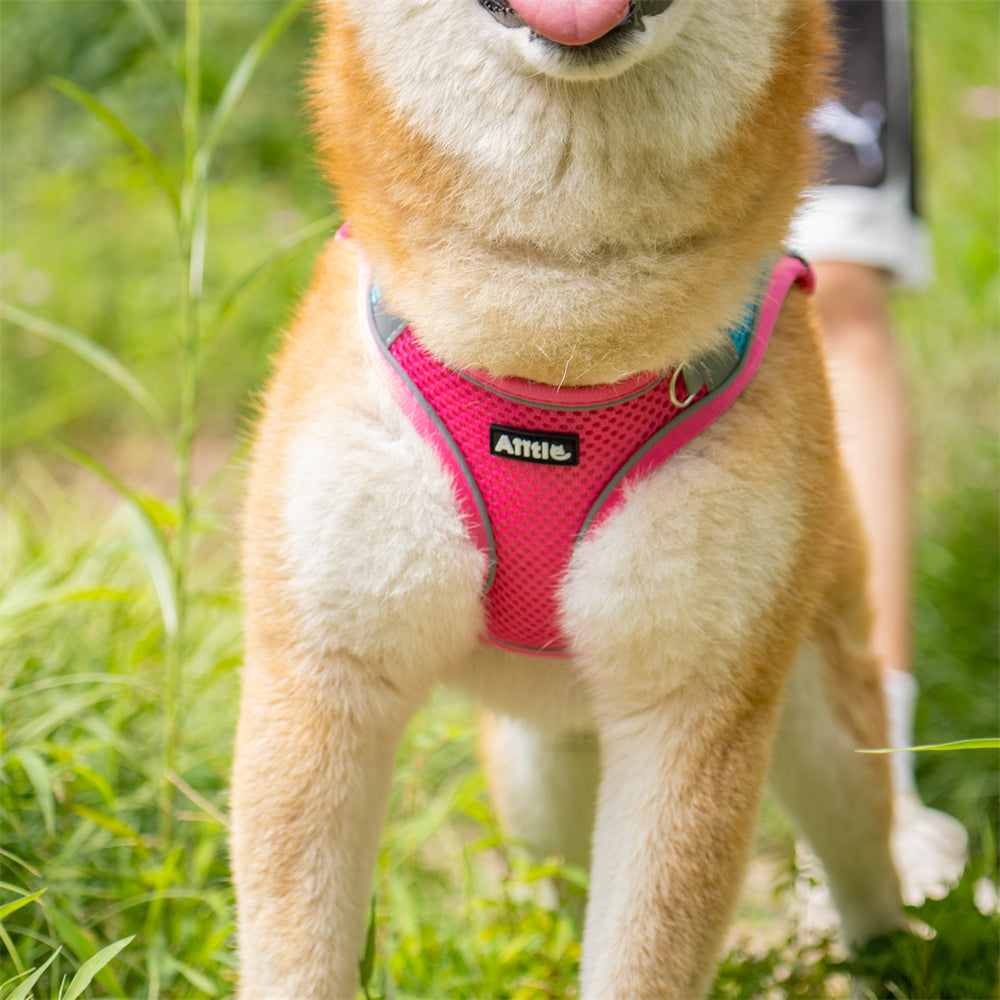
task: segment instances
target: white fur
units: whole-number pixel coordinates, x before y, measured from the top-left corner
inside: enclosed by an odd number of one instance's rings
[[[491,791],[494,803],[504,823],[532,848],[539,857],[560,853],[573,864],[586,866],[590,859],[590,847],[599,774],[599,747],[594,731],[580,730],[545,731],[530,726],[518,718],[500,717],[488,725],[484,739],[489,757],[493,760]]]
[[[786,691],[785,703],[772,761],[770,782],[789,812],[823,862],[848,940],[860,942],[892,925],[898,914],[899,899],[889,845],[872,810],[858,807],[867,800],[873,785],[872,770],[886,766],[884,759],[858,756],[854,739],[833,714],[828,686],[839,681],[813,644],[803,646]]]
[[[487,560],[476,550],[457,511],[451,481],[428,444],[419,437],[372,371],[367,372],[358,413],[330,398],[317,407],[316,418],[299,429],[287,458],[284,513],[285,556],[292,595],[317,662],[336,652],[385,665],[399,681],[411,672],[431,679],[473,646],[482,620],[480,598]]]
[[[448,675],[447,681],[474,700],[489,706],[492,711],[502,714],[516,716],[541,730],[556,731],[591,726],[593,719],[592,707],[586,686],[578,668],[572,660],[555,658],[542,660],[480,644],[469,659]]]
[[[661,862],[671,826],[681,829],[690,821],[683,773],[676,783],[672,763],[691,754],[692,733],[700,719],[693,703],[686,719],[684,699],[664,708],[636,715],[602,734],[602,779],[593,839],[589,897],[581,962],[580,987],[581,1000],[599,1000],[620,995],[621,966],[629,963],[629,952],[644,946],[648,926],[654,918],[643,903],[650,886],[650,874]],[[677,998],[702,996],[705,984],[689,984],[689,993],[679,984],[674,984]],[[642,997],[655,997],[656,987],[648,983]],[[698,846],[700,852],[713,849],[704,839]],[[684,899],[674,901],[676,908],[685,907]],[[715,943],[703,942],[703,949],[713,948]],[[679,940],[672,947],[684,947]]]
[[[801,503],[791,483],[777,481],[759,494],[747,490],[747,472],[718,466],[701,453],[704,442],[698,440],[633,489],[626,504],[576,550],[563,592],[565,626],[582,654],[584,665],[599,664],[600,684],[609,695],[660,697],[696,678],[701,683],[724,683],[733,664],[728,658],[746,636],[762,612],[762,595],[770,595],[789,570],[798,535],[798,509]]]
[[[364,51],[407,122],[492,184],[499,204],[521,216],[529,199],[553,176],[566,153],[567,130],[582,129],[587,156],[574,159],[566,195],[594,197],[591,169],[601,169],[601,158],[587,141],[597,133],[613,168],[628,169],[618,151],[634,156],[636,138],[648,147],[644,165],[658,163],[665,177],[710,154],[729,138],[736,123],[768,79],[774,47],[789,0],[679,0],[663,14],[646,19],[647,30],[636,38],[636,57],[612,65],[616,75],[598,87],[575,87],[559,77],[559,64],[546,55],[543,43],[529,43],[527,29],[503,29],[473,0],[346,0],[345,6],[356,21]],[[550,234],[564,240],[566,221],[580,219],[579,205],[574,201],[574,212],[562,215]],[[616,131],[627,141],[614,141]]]
[[[452,224],[433,246],[434,270],[393,282],[393,305],[423,331],[428,347],[458,366],[483,366],[498,374],[531,374],[544,380],[595,384],[670,365],[704,349],[714,329],[696,331],[703,341],[693,344],[690,330],[630,330],[627,344],[618,328],[625,305],[647,304],[652,316],[663,306],[652,289],[689,249],[694,224],[702,236],[718,222],[705,212],[714,192],[703,189],[700,165],[730,139],[740,119],[763,90],[789,0],[679,0],[663,14],[648,19],[636,45],[637,61],[606,80],[575,82],[542,72],[527,59],[527,29],[504,29],[473,0],[346,0],[369,62],[407,124],[461,164],[462,186],[448,196]],[[552,358],[547,332],[559,329],[580,346],[572,357]],[[750,282],[733,292],[733,309]]]

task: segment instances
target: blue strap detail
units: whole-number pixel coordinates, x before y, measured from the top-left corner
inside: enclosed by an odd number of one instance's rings
[[[758,296],[756,296],[745,304],[743,314],[737,322],[728,332],[734,346],[741,357],[745,352],[747,345],[755,327],[757,315]]]

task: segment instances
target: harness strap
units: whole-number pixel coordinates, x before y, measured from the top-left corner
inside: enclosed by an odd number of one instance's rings
[[[495,379],[482,372],[453,369],[432,358],[404,321],[387,310],[362,254],[359,305],[370,353],[397,402],[452,476],[459,506],[474,542],[490,557],[486,581],[487,631],[482,640],[509,649],[544,656],[569,656],[569,644],[558,625],[558,588],[575,545],[619,507],[629,486],[647,476],[730,407],[753,377],[763,357],[780,308],[793,283],[812,288],[812,275],[804,261],[791,256],[769,261],[761,279],[761,292],[749,303],[740,321],[730,330],[725,349],[670,372],[642,374],[609,386],[559,388],[512,378]]]
[[[748,308],[747,335],[736,363],[722,379],[673,422],[665,426],[634,454],[609,483],[588,514],[580,531],[580,541],[594,527],[603,522],[621,504],[628,486],[644,478],[722,415],[735,401],[752,379],[762,361],[780,310],[792,286],[798,284],[811,294],[815,288],[815,275],[805,260],[797,256],[787,255],[780,258],[774,268],[762,300],[755,300]],[[684,369],[700,373],[698,363]]]

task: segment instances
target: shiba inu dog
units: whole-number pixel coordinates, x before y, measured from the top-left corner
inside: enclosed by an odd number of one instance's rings
[[[889,854],[890,790],[884,758],[855,755],[855,748],[886,745],[880,683],[868,649],[863,544],[837,453],[805,265],[781,254],[786,229],[811,170],[810,115],[823,95],[829,43],[822,0],[319,0],[323,31],[311,83],[323,158],[350,224],[325,250],[277,362],[258,426],[245,521],[247,644],[232,796],[242,998],[352,998],[395,746],[408,718],[436,683],[456,684],[487,706],[483,754],[499,811],[514,835],[592,866],[580,980],[583,998],[689,998],[704,994],[741,880],[766,777],[824,863],[848,936],[858,941],[900,923],[898,883]]]

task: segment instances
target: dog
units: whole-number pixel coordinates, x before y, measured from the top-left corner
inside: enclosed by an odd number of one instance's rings
[[[880,683],[870,650],[861,531],[839,461],[806,265],[782,251],[789,221],[814,168],[810,115],[824,96],[832,42],[822,0],[319,0],[322,31],[310,84],[321,154],[349,224],[326,247],[275,363],[256,431],[244,523],[246,651],[232,790],[241,998],[353,998],[372,876],[398,739],[413,711],[439,682],[458,686],[484,705],[483,758],[499,813],[513,835],[591,866],[579,989],[583,998],[689,998],[705,994],[740,885],[766,778],[823,861],[847,935],[858,942],[901,924],[900,890],[889,852],[891,798],[886,761],[854,750],[887,744]]]

